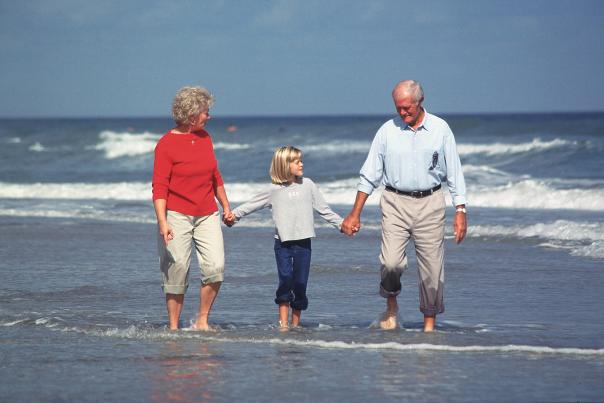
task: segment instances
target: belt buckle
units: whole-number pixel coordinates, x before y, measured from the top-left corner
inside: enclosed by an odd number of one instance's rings
[[[421,198],[422,196],[422,191],[412,191],[411,194],[412,197],[417,198]]]

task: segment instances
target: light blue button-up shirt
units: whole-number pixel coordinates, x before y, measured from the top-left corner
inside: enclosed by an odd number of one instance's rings
[[[366,160],[360,172],[360,180],[357,189],[362,192],[370,194],[381,185],[389,186],[402,191],[411,191],[428,190],[446,181],[454,205],[466,204],[466,186],[453,133],[446,122],[442,119],[429,113],[424,108],[425,114],[424,119],[415,131],[398,116],[384,123],[376,133]]]

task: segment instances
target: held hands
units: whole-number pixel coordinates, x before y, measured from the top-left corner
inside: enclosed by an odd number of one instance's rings
[[[349,214],[344,220],[341,226],[341,232],[349,236],[353,236],[359,231],[361,226],[360,217],[356,215]]]
[[[236,220],[236,216],[230,210],[228,211],[224,211],[223,214],[223,223],[229,227],[231,227],[235,224]]]

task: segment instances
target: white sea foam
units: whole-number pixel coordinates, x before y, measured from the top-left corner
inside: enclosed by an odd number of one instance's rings
[[[214,148],[215,150],[219,149],[230,150],[241,150],[248,149],[251,147],[249,144],[231,143],[221,142],[218,142],[214,143]]]
[[[151,188],[149,183],[139,182],[99,183],[98,184],[82,183],[38,183],[28,184],[6,183],[0,182],[0,198],[23,199],[23,198],[42,199],[96,199],[105,200],[109,199],[122,200],[151,200]]]
[[[509,182],[504,185],[491,187],[472,185],[468,186],[468,195],[469,205],[473,207],[517,208],[530,209],[570,209],[590,211],[604,211],[604,188],[598,185],[589,189],[584,187],[580,188],[559,189],[543,181],[526,179],[516,182]],[[110,200],[142,200],[146,201],[151,199],[151,184],[146,182],[91,183],[42,183],[24,184],[0,182],[0,198],[19,199],[87,199]],[[358,178],[351,178],[336,181],[319,183],[318,185],[328,204],[350,205],[354,202]],[[267,183],[227,183],[226,186],[230,201],[236,204],[244,202],[267,187]],[[368,199],[367,205],[378,205],[381,192],[378,188]],[[447,204],[450,205],[450,197],[446,191]]]
[[[155,146],[161,135],[146,132],[142,133],[120,133],[112,131],[104,131],[99,134],[101,142],[90,148],[97,150],[104,151],[106,159],[112,159],[129,156],[136,156],[153,152]]]
[[[18,144],[22,141],[20,137],[13,137],[8,139],[7,138],[7,142],[11,144]]]
[[[106,159],[111,159],[149,154],[153,152],[156,144],[162,135],[148,132],[139,133],[104,131],[98,135],[101,142],[88,148],[95,150],[104,151]],[[251,148],[249,144],[218,142],[213,144],[215,149],[234,150],[246,149]]]
[[[554,148],[563,147],[570,145],[576,145],[578,142],[564,140],[556,138],[556,139],[549,141],[543,141],[539,138],[535,138],[530,142],[515,144],[502,143],[482,144],[458,144],[457,148],[460,155],[481,154],[492,155],[514,154],[546,150]]]
[[[203,332],[171,332],[160,329],[132,325],[126,328],[83,328],[66,326],[64,321],[59,318],[42,317],[5,322],[1,326],[12,326],[30,323],[65,332],[75,332],[104,337],[114,337],[130,339],[197,339],[217,342],[280,345],[341,350],[367,350],[380,351],[423,352],[488,353],[511,353],[545,355],[576,355],[588,357],[592,356],[599,357],[604,356],[604,349],[597,349],[570,347],[557,347],[522,345],[468,345],[464,346],[423,343],[415,343],[407,344],[395,342],[371,343],[359,343],[355,342],[315,340],[310,339],[304,340],[276,338],[225,336]],[[325,332],[330,329],[321,329]]]
[[[46,149],[41,143],[37,142],[36,142],[28,148],[30,151],[38,152],[42,152],[47,150]]]
[[[539,209],[568,209],[598,211],[604,210],[604,188],[556,188],[546,182],[533,179],[526,179],[515,182],[509,182],[505,185],[488,187],[484,186],[468,186],[468,195],[469,205],[481,207],[514,208]]]
[[[564,220],[557,220],[550,223],[541,223],[525,226],[513,225],[509,226],[495,225],[491,226],[479,225],[469,226],[468,233],[468,237],[493,237],[538,238],[547,241],[539,245],[545,247],[567,249],[572,255],[596,258],[604,258],[604,223],[600,222],[579,222]]]
[[[311,144],[302,146],[302,151],[306,154],[338,154],[361,153],[366,153],[370,150],[371,142],[369,141],[333,141],[319,144]]]
[[[542,223],[526,226],[504,226],[500,225],[488,226],[475,225],[470,227],[468,231],[468,236],[508,236],[512,235],[523,238],[536,237],[550,240],[595,241],[593,240],[604,241],[604,223],[578,222],[563,220],[557,220],[551,223]]]
[[[476,345],[462,346],[430,344],[426,343],[408,344],[404,344],[395,342],[375,343],[361,343],[337,341],[307,340],[305,341],[282,339],[254,340],[251,342],[260,343],[266,343],[284,345],[294,345],[304,347],[313,347],[333,349],[360,350],[384,350],[407,351],[425,351],[478,353],[482,352],[513,353],[550,354],[578,355],[591,356],[600,356],[604,355],[604,349],[562,348],[557,348],[542,346],[518,345]]]

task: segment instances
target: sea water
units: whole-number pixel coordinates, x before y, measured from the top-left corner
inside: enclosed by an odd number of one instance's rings
[[[197,401],[265,401],[297,399],[303,401],[604,401],[604,352],[601,291],[604,287],[604,176],[601,156],[604,149],[604,114],[444,115],[455,134],[468,188],[468,238],[459,246],[452,241],[450,197],[447,214],[445,314],[438,316],[436,333],[424,334],[418,304],[416,262],[412,248],[399,302],[401,329],[382,331],[374,325],[385,305],[378,293],[380,232],[379,190],[370,197],[363,213],[361,233],[350,239],[318,219],[308,291],[310,302],[299,329],[279,333],[274,295],[276,280],[270,211],[256,213],[225,232],[226,277],[210,319],[218,329],[210,334],[188,331],[198,304],[199,273],[194,262],[182,320],[183,331],[166,331],[166,316],[156,252],[156,229],[150,187],[155,142],[171,127],[171,119],[0,119],[0,399],[8,401],[54,400]],[[208,124],[229,198],[234,207],[267,185],[270,159],[275,148],[289,143],[304,150],[305,174],[316,182],[335,211],[345,217],[353,204],[359,172],[376,130],[388,116],[310,117],[217,117]]]

